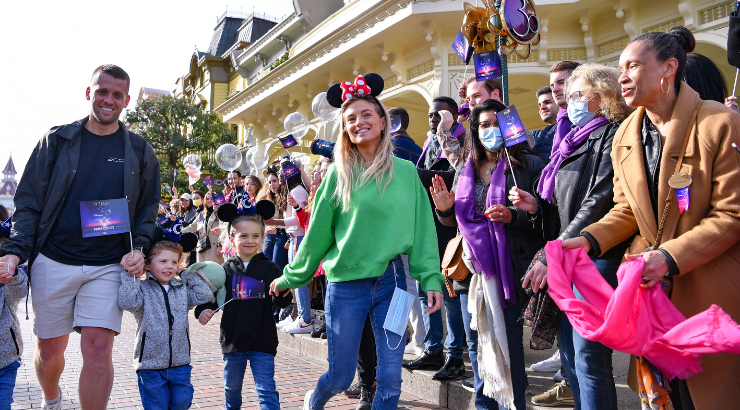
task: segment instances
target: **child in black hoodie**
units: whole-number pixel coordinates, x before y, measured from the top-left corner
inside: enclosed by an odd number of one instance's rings
[[[237,216],[230,224],[228,234],[237,254],[229,258],[223,265],[226,272],[226,302],[221,309],[223,313],[220,325],[220,341],[224,361],[225,409],[239,409],[242,403],[241,392],[246,366],[249,360],[261,409],[280,409],[279,398],[274,379],[274,358],[277,352],[278,340],[276,327],[273,314],[273,306],[285,308],[293,301],[289,291],[276,297],[269,294],[269,286],[272,281],[282,275],[281,269],[261,252],[265,228],[262,218],[257,214]],[[197,306],[195,313],[201,324],[207,324],[219,307],[215,302]]]

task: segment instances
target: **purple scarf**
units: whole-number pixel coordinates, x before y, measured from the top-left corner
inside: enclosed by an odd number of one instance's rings
[[[577,150],[588,138],[593,131],[609,122],[606,118],[600,116],[595,118],[583,127],[573,127],[565,109],[560,109],[557,116],[557,123],[556,130],[553,141],[553,145],[549,164],[543,169],[537,190],[541,198],[551,202],[554,190],[556,174],[562,162]]]
[[[475,184],[476,174],[472,159],[469,158],[460,175],[457,187],[455,203],[455,212],[460,232],[465,240],[471,253],[470,258],[475,270],[484,273],[486,279],[496,278],[502,307],[506,308],[506,301],[515,303],[516,297],[514,273],[511,255],[506,236],[504,222],[493,222],[484,215],[475,212]],[[506,161],[502,159],[498,161],[491,178],[485,205],[486,209],[494,204],[506,204],[506,176],[504,172],[507,167]]]

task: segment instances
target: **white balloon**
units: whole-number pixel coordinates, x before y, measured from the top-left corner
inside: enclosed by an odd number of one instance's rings
[[[242,156],[238,149],[235,145],[231,144],[224,144],[218,148],[215,155],[215,159],[218,166],[223,169],[230,172],[236,170],[242,162]]]
[[[284,123],[284,127],[286,132],[293,135],[297,142],[300,142],[301,138],[307,134],[309,129],[308,128],[309,122],[307,117],[301,113],[295,112],[290,114],[285,118]]]
[[[315,117],[319,118],[323,123],[327,123],[333,121],[339,116],[340,110],[330,105],[326,97],[326,92],[321,93],[316,95],[312,102],[312,111]]]
[[[188,154],[183,160],[183,165],[186,166],[189,164],[193,165],[193,166],[199,170],[201,170],[202,166],[202,162],[200,157],[198,155],[194,154]]]
[[[256,170],[261,170],[265,168],[268,164],[269,160],[268,152],[266,147],[258,146],[253,158]]]

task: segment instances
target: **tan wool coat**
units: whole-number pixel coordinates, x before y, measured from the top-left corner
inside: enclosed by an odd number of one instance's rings
[[[210,217],[206,223],[202,222],[200,218],[205,218],[207,212],[204,210],[195,215],[195,219],[192,224],[183,229],[183,232],[192,232],[197,234],[199,239],[208,235],[211,244],[211,248],[202,253],[196,253],[197,257],[197,262],[204,262],[208,261],[220,264],[224,264],[223,256],[221,253],[221,248],[219,245],[219,236],[210,232],[215,228],[221,227],[221,222],[216,215],[216,211],[212,212]]]
[[[667,250],[675,260],[680,272],[673,280],[674,284],[671,300],[687,318],[701,312],[714,304],[718,305],[736,321],[740,321],[740,155],[732,146],[733,142],[740,146],[740,115],[717,101],[704,101],[693,124],[689,122],[701,97],[686,84],[682,83],[666,137],[659,172],[658,216],[662,215],[670,188],[667,180],[674,174],[684,136],[690,127],[689,140],[680,171],[689,174],[693,180],[689,188],[690,208],[680,216],[675,193],[671,193],[673,201],[666,218],[661,247]],[[612,159],[615,172],[614,195],[615,207],[601,220],[583,230],[595,238],[603,252],[638,233],[654,244],[658,228],[649,196],[647,174],[644,166],[641,129],[645,109],[640,107],[624,121],[614,137]],[[703,355],[702,371],[687,380],[695,407],[699,410],[713,410],[740,408],[740,355],[724,354]]]

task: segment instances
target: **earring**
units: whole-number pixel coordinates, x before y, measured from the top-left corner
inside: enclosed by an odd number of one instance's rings
[[[661,90],[664,94],[668,94],[670,91],[670,83],[668,83],[668,90],[664,91],[663,92],[664,85],[663,85],[665,78],[664,76],[661,80]]]

